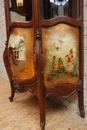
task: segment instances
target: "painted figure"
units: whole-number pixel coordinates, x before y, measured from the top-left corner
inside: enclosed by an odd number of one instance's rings
[[[9,47],[9,56],[12,58],[13,64],[17,65],[16,61],[16,57],[13,51],[14,50],[17,48]]]
[[[73,64],[74,62],[73,51],[74,50],[70,49],[69,54],[67,54],[65,58],[66,58],[66,73],[70,75],[70,74],[74,69],[74,65]]]

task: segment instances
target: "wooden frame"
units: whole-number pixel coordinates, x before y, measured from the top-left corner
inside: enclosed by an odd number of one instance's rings
[[[74,4],[75,4],[75,0],[73,0],[73,4],[71,0],[69,0],[70,4],[68,16],[60,16],[50,19],[45,19],[41,16],[40,11],[40,0],[32,0],[32,18],[26,14],[26,11],[22,10],[17,10],[17,7],[15,3],[15,0],[11,0],[12,4],[11,8],[9,8],[9,2],[8,0],[4,0],[5,9],[6,23],[6,29],[7,37],[6,46],[3,55],[4,62],[5,66],[9,79],[11,87],[11,95],[9,98],[12,103],[14,96],[16,92],[24,92],[29,90],[30,92],[34,92],[36,95],[39,103],[40,113],[40,122],[41,130],[45,130],[45,103],[46,97],[52,94],[56,95],[62,98],[67,98],[77,91],[78,93],[78,99],[80,114],[83,119],[85,116],[84,108],[83,93],[83,83],[84,85],[83,78],[84,74],[83,71],[84,67],[83,60],[84,62],[83,50],[84,52],[83,43],[83,1],[81,0],[79,0],[79,13],[80,15],[78,19],[77,20],[71,17],[69,17],[71,14],[72,10],[73,10],[71,5]],[[66,80],[61,81],[54,83],[48,87],[46,87],[45,80],[45,76],[44,78],[45,73],[44,68],[45,70],[44,64],[45,66],[45,61],[46,57],[44,60],[45,54],[43,47],[44,49],[44,43],[45,39],[43,39],[44,35],[45,37],[43,29],[46,28],[54,28],[54,26],[61,25],[61,22],[63,26],[66,26],[72,29],[74,28],[78,28],[79,32],[79,37],[77,37],[79,42],[78,43],[78,52],[79,67],[78,69],[79,73],[77,82],[70,82]],[[9,60],[8,46],[9,44],[9,38],[16,28],[20,30],[22,29],[26,30],[27,29],[32,29],[33,31],[32,35],[33,39],[32,44],[33,44],[32,49],[33,49],[32,54],[32,58],[34,73],[32,77],[22,78],[18,77],[17,74],[15,74],[12,68],[11,64]],[[13,11],[18,13],[26,17],[27,22],[10,22],[10,16],[9,12],[12,11]],[[26,32],[27,37],[29,37],[29,34],[27,30]],[[26,7],[27,5],[25,4],[24,6]],[[45,0],[46,2],[48,1],[46,0]]]

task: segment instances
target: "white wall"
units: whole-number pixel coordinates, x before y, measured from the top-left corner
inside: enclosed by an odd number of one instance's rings
[[[84,99],[85,107],[86,117],[87,115],[87,0],[84,0]]]
[[[0,0],[0,74],[4,76],[7,76],[4,66],[3,61],[3,52],[5,45],[6,37],[5,26],[5,22],[4,9],[3,0]]]
[[[5,22],[4,9],[3,0],[0,0],[0,75],[1,75],[7,78],[7,76],[3,61],[3,51],[5,47],[6,36],[5,27]],[[87,0],[84,0],[84,95],[85,109],[86,117],[87,115]],[[78,108],[77,93],[74,94],[74,95],[66,100],[61,100],[68,108],[69,109],[77,113],[79,112]],[[13,18],[17,15],[14,15],[12,19],[15,19]]]

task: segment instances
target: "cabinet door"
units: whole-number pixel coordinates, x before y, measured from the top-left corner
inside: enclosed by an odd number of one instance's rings
[[[42,4],[43,10],[41,10],[42,22],[42,43],[44,62],[44,83],[46,87],[51,87],[57,84],[63,83],[66,82],[74,85],[79,83],[79,78],[81,73],[80,70],[80,63],[82,59],[80,57],[79,51],[81,47],[81,42],[83,40],[79,38],[83,38],[81,36],[81,31],[82,23],[80,23],[80,4],[79,0],[46,0],[42,2]]]

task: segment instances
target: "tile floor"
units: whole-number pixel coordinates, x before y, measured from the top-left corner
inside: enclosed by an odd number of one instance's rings
[[[13,102],[9,102],[8,98],[10,95],[10,87],[8,79],[6,79],[0,76],[0,130],[42,130],[40,129],[39,120],[39,112],[38,103],[36,98],[34,94],[32,94],[29,92],[24,93],[20,94],[16,94]],[[47,99],[46,106],[46,125],[45,130],[87,130],[87,117],[84,119],[83,119],[76,113],[72,112],[65,107],[61,104],[61,105],[55,103]]]

